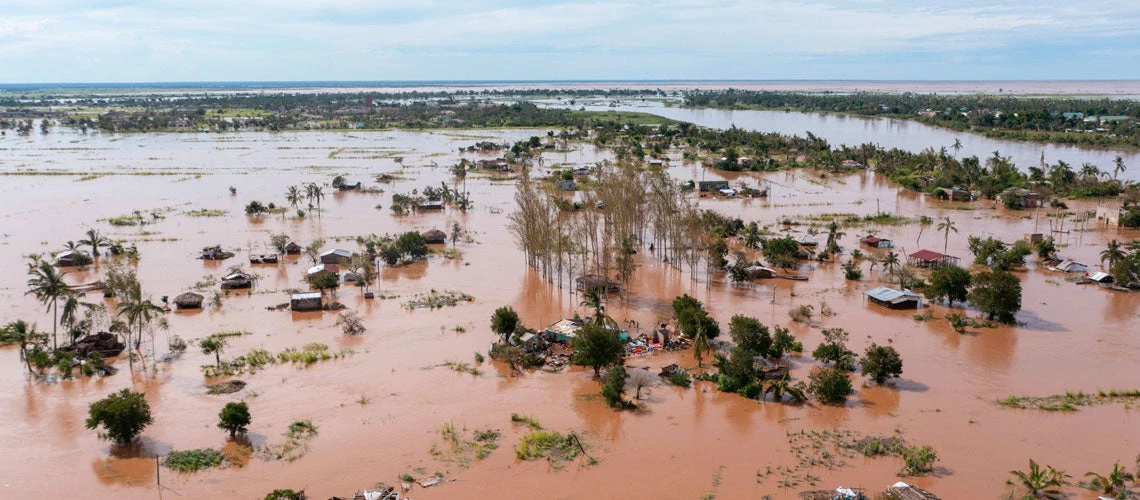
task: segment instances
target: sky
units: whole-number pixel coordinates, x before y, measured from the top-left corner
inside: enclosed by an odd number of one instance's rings
[[[532,80],[742,80],[746,79],[953,80],[1140,79],[1140,1],[968,0],[708,0],[99,0],[0,0],[0,83],[86,82]]]

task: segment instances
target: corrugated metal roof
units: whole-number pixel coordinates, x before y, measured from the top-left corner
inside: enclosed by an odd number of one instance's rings
[[[883,286],[866,291],[864,294],[879,301],[895,303],[910,300],[920,300],[919,296],[907,290],[899,290]]]
[[[303,292],[301,293],[295,293],[291,295],[291,300],[301,300],[308,299],[321,298],[322,294],[319,292]]]

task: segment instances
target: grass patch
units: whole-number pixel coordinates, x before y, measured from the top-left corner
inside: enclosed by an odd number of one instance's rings
[[[446,291],[440,292],[433,289],[427,294],[421,294],[417,295],[411,300],[404,303],[404,307],[410,310],[420,308],[427,308],[432,309],[455,306],[462,302],[473,302],[474,298],[473,296],[457,291]]]
[[[285,434],[286,440],[280,443],[267,444],[258,449],[258,454],[262,459],[270,461],[281,461],[292,462],[302,457],[308,450],[308,442],[318,434],[317,426],[309,420],[300,420],[290,424]]]
[[[200,470],[221,466],[225,463],[226,459],[225,455],[218,450],[208,448],[206,449],[200,449],[176,451],[171,451],[163,461],[163,465],[168,468],[182,472],[196,472]]]
[[[527,415],[523,415],[518,413],[511,413],[511,421],[514,423],[520,423],[526,425],[532,429],[536,430],[540,430],[543,428],[541,424],[538,420],[533,417]]]
[[[482,372],[470,364],[465,362],[450,361],[445,363],[445,365],[457,372],[470,374],[474,376],[478,376],[482,374]]]
[[[498,443],[502,436],[498,430],[488,429],[479,429],[469,432],[466,428],[458,429],[450,422],[440,427],[440,443],[433,443],[430,453],[438,459],[457,463],[464,468],[472,463],[489,457],[491,453],[499,447]]]
[[[545,459],[551,463],[556,469],[560,469],[566,462],[571,461],[581,456],[586,456],[586,465],[594,465],[597,461],[585,453],[585,448],[576,433],[572,431],[565,435],[553,430],[534,430],[522,436],[515,447],[515,456],[520,460],[529,461]]]
[[[192,217],[220,217],[226,215],[228,211],[220,209],[197,209],[185,212],[186,215]]]
[[[1079,407],[1119,403],[1130,406],[1140,398],[1140,390],[1111,390],[1107,391],[1101,390],[1094,394],[1081,391],[1040,397],[1012,395],[997,401],[1000,405],[1011,408],[1024,409],[1033,409],[1045,411],[1065,411],[1069,412],[1078,411]]]

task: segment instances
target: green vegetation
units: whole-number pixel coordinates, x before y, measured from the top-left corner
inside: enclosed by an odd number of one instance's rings
[[[814,370],[809,376],[808,390],[818,398],[822,403],[832,405],[842,405],[846,400],[847,396],[854,391],[846,371],[833,367]]]
[[[574,352],[571,363],[578,366],[586,366],[593,369],[595,378],[600,377],[600,368],[622,362],[625,352],[624,345],[617,330],[602,327],[592,323],[586,323],[579,331],[577,336],[573,338],[572,345]]]
[[[602,389],[601,393],[610,408],[625,409],[635,407],[634,403],[624,400],[624,396],[627,374],[626,370],[622,364],[618,363],[610,366],[606,371],[602,381]]]
[[[276,489],[264,496],[264,500],[306,500],[305,490],[297,491],[290,489]]]
[[[224,216],[229,212],[221,209],[209,209],[203,208],[201,209],[197,209],[186,212],[186,215],[192,217],[219,217]]]
[[[467,429],[458,429],[450,422],[440,427],[440,436],[446,450],[441,450],[438,444],[433,444],[431,455],[450,461],[456,462],[465,467],[476,461],[486,459],[497,447],[502,435],[499,431],[490,429],[474,430],[468,438]]]
[[[285,434],[286,440],[280,443],[268,443],[257,450],[262,458],[268,460],[281,460],[292,462],[302,457],[308,450],[308,442],[318,434],[316,425],[308,420],[300,420],[290,424]]]
[[[1028,471],[1013,470],[1009,473],[1017,479],[1017,485],[1026,490],[1028,498],[1038,498],[1055,499],[1064,497],[1061,490],[1068,483],[1069,475],[1050,466],[1042,467],[1030,458]]]
[[[511,306],[504,306],[495,310],[491,318],[491,331],[501,336],[504,343],[510,334],[514,333],[519,325],[519,316]]]
[[[433,289],[427,294],[419,294],[412,300],[408,301],[403,304],[407,309],[425,308],[432,309],[447,307],[453,307],[461,303],[474,301],[474,297],[465,293],[454,291],[446,291],[440,292]]]
[[[528,461],[546,459],[557,469],[562,467],[564,462],[573,460],[581,456],[586,456],[585,465],[592,465],[596,461],[586,453],[585,447],[576,433],[572,431],[565,435],[553,430],[534,430],[522,436],[515,447],[515,454],[518,459]]]
[[[834,328],[830,329],[824,329],[822,332],[824,339],[820,344],[812,353],[813,358],[823,363],[829,363],[835,368],[845,371],[854,371],[856,366],[856,356],[854,352],[847,348],[846,343],[848,339],[848,333],[841,328]]]
[[[531,429],[540,430],[543,428],[540,422],[535,418],[530,416],[517,413],[511,413],[511,421],[514,423],[519,423],[524,424],[531,428]]]
[[[103,429],[98,435],[102,438],[112,440],[118,444],[125,444],[135,439],[142,431],[146,427],[153,422],[149,405],[141,392],[133,392],[127,389],[122,390],[92,404],[89,408],[89,415],[85,423],[86,428],[95,429],[99,427]]]
[[[174,451],[170,452],[163,461],[163,465],[168,468],[182,472],[195,472],[205,469],[222,466],[226,459],[225,455],[217,449],[201,449]]]
[[[1012,323],[1016,320],[1014,314],[1021,309],[1021,284],[1019,279],[1011,273],[1006,271],[995,270],[976,274],[972,278],[972,287],[968,295],[968,300],[980,310],[987,314],[988,319],[995,320],[1005,323]]]
[[[931,300],[946,300],[951,307],[956,302],[963,302],[967,301],[971,278],[970,273],[964,269],[956,267],[944,267],[934,271],[931,275],[929,284],[923,290],[924,295]]]

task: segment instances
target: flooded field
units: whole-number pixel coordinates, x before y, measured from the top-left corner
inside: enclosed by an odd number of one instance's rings
[[[814,431],[893,435],[936,448],[939,458],[933,475],[904,479],[947,498],[999,498],[1012,469],[1024,470],[1030,457],[1079,477],[1087,471],[1110,471],[1114,462],[1132,464],[1140,450],[1137,410],[1124,403],[1082,407],[1072,413],[1010,409],[995,402],[1010,395],[1044,396],[1069,391],[1140,390],[1140,295],[1075,284],[1039,266],[1033,257],[1016,274],[1024,286],[1019,325],[954,331],[942,318],[951,310],[934,304],[926,321],[868,303],[862,292],[886,283],[880,269],[848,282],[838,262],[803,264],[808,281],[770,280],[731,285],[723,274],[672,268],[650,251],[641,252],[626,297],[610,296],[605,311],[622,325],[633,319],[644,328],[671,316],[671,299],[686,292],[700,300],[723,326],[736,313],[790,328],[808,353],[821,341],[821,328],[845,327],[857,353],[873,342],[895,346],[904,360],[904,374],[895,387],[859,386],[844,407],[756,402],[699,381],[690,390],[658,383],[643,392],[643,411],[621,413],[607,407],[589,368],[513,375],[500,362],[472,363],[497,338],[487,326],[495,308],[511,304],[530,328],[589,311],[568,288],[549,283],[527,265],[506,225],[514,203],[515,182],[472,173],[464,181],[475,208],[395,216],[390,209],[392,194],[457,182],[448,167],[460,159],[459,149],[479,141],[514,142],[546,130],[113,135],[62,133],[0,138],[1,173],[0,195],[0,323],[24,318],[50,331],[52,318],[25,288],[27,254],[54,252],[92,227],[139,247],[138,276],[146,296],[171,298],[269,248],[269,235],[283,232],[302,244],[324,237],[329,248],[357,249],[356,236],[461,227],[468,236],[456,244],[458,259],[434,253],[426,262],[381,269],[374,301],[347,284],[335,291],[336,299],[363,317],[366,333],[343,335],[333,312],[266,310],[289,300],[288,289],[302,288],[308,257],[288,256],[278,265],[243,265],[258,277],[251,293],[236,291],[201,311],[168,313],[169,330],[153,335],[160,359],[171,335],[192,341],[220,331],[250,331],[230,339],[223,357],[232,358],[258,347],[273,352],[316,342],[353,354],[307,366],[276,364],[239,377],[249,385],[233,395],[207,395],[201,366],[215,362],[193,344],[183,355],[128,371],[125,356],[115,360],[115,376],[57,381],[29,378],[15,347],[0,348],[0,438],[5,450],[0,496],[7,498],[74,496],[85,498],[260,498],[276,488],[304,489],[313,499],[347,495],[378,482],[397,484],[402,473],[422,477],[441,471],[448,483],[410,492],[412,498],[725,498],[793,498],[798,491],[851,486],[876,491],[899,480],[899,458],[843,456]],[[966,237],[991,235],[1009,241],[1050,230],[1047,213],[1005,211],[989,201],[950,204],[900,189],[871,172],[822,178],[809,170],[763,174],[731,174],[732,181],[771,182],[769,199],[699,199],[698,206],[781,230],[780,221],[825,213],[950,217],[960,230],[948,236],[918,224],[849,227],[840,242],[847,255],[870,228],[895,241],[901,254],[928,247],[971,261]],[[252,445],[280,442],[291,421],[312,420],[319,432],[295,461],[269,460],[246,453],[242,465],[187,474],[156,468],[155,456],[193,448],[237,448],[215,424],[222,404],[242,399],[250,405]],[[125,449],[112,446],[83,427],[89,404],[123,387],[144,391],[155,418],[137,444]],[[519,461],[512,448],[526,429],[510,420],[512,412],[534,416],[548,429],[579,432],[597,465]],[[292,213],[246,216],[242,208],[253,199],[283,205],[286,188],[304,183],[327,184],[338,174],[385,192],[328,192],[319,217],[296,218]],[[1069,223],[1056,236],[1060,255],[1097,267],[1106,242],[1139,238],[1140,233]],[[471,463],[433,452],[447,423],[459,429],[496,429],[503,434],[498,451]],[[612,160],[611,152],[573,142],[571,151],[544,152],[542,171]],[[474,301],[440,309],[407,309],[403,303],[434,290],[467,292]],[[697,366],[690,350],[627,358],[626,365],[657,369],[672,363]],[[674,154],[668,172],[678,181],[724,178]],[[238,254],[224,263],[196,260],[202,246],[219,245]],[[834,310],[806,325],[788,319],[793,306]],[[102,262],[67,274],[70,285],[100,280]],[[143,226],[113,226],[106,221],[138,210],[150,220]],[[811,357],[792,358],[792,377],[806,379]],[[447,362],[475,364],[480,374],[458,373]],[[1071,212],[1093,209],[1095,202],[1069,202]],[[190,215],[201,209],[226,212],[213,218]],[[382,173],[395,177],[388,183],[373,182]],[[844,457],[830,468],[824,455]],[[884,143],[871,130],[865,140]],[[86,301],[104,302],[96,291]]]

